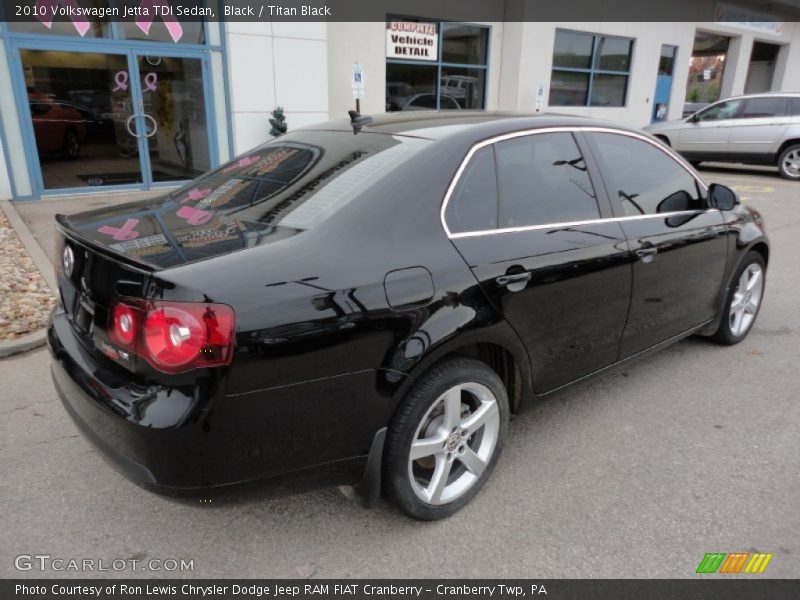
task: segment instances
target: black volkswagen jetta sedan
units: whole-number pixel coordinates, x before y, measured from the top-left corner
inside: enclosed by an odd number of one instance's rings
[[[332,121],[290,133],[259,147],[162,198],[57,219],[59,303],[49,330],[53,377],[67,411],[86,435],[130,478],[156,491],[198,493],[246,482],[300,478],[317,483],[343,484],[369,506],[384,492],[412,517],[437,520],[465,506],[484,484],[500,455],[510,418],[520,403],[692,334],[706,335],[725,345],[741,341],[753,325],[763,296],[769,249],[760,214],[740,204],[730,188],[705,184],[683,159],[648,135],[601,121],[559,116],[521,116],[460,111]]]

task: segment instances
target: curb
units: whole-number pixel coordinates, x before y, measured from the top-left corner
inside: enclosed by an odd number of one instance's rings
[[[55,294],[57,287],[53,264],[39,245],[34,236],[23,220],[16,211],[12,203],[3,199],[0,203],[0,207],[45,281],[53,294]],[[6,357],[33,349],[44,345],[46,341],[46,329],[41,329],[11,341],[0,342],[0,358]]]
[[[46,329],[41,329],[31,333],[27,334],[17,339],[10,341],[0,342],[0,359],[17,354],[43,346],[46,342]]]

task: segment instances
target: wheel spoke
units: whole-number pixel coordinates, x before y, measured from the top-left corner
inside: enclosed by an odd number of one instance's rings
[[[415,440],[412,444],[410,452],[410,460],[415,460],[433,455],[442,452],[444,443],[446,439],[445,434],[433,437]]]
[[[741,308],[734,313],[734,319],[731,328],[733,334],[738,336],[741,332],[743,316],[744,316],[744,312]]]
[[[749,291],[753,291],[760,283],[761,278],[762,274],[760,270],[758,270],[753,272],[747,283],[746,290]]]
[[[486,468],[486,464],[482,458],[470,448],[466,447],[464,454],[459,454],[457,457],[471,473],[479,477]]]
[[[749,282],[750,276],[749,270],[745,270],[740,277],[739,284],[737,289],[740,293],[744,293],[747,291],[748,287],[747,287]]]
[[[438,504],[441,500],[442,493],[446,487],[452,463],[442,456],[437,456],[435,469],[430,482],[426,490],[429,502],[433,504]]]
[[[456,386],[448,391],[444,397],[444,426],[448,432],[452,431],[459,423],[461,416],[461,386]]]
[[[758,306],[757,302],[755,301],[751,298],[749,302],[744,306],[744,312],[753,315],[756,313]]]
[[[731,303],[731,314],[741,309],[744,297],[744,294],[736,292]]]
[[[461,429],[465,431],[465,435],[471,435],[481,428],[485,424],[487,420],[498,412],[497,402],[493,401],[482,403],[480,407],[461,421]]]

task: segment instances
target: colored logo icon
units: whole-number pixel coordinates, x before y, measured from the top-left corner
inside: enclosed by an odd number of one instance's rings
[[[736,574],[740,573],[755,574],[763,573],[774,555],[770,553],[757,553],[742,552],[738,553],[706,553],[697,568],[696,573],[707,574]]]

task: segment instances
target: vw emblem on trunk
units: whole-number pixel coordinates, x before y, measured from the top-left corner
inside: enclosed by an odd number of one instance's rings
[[[71,277],[74,266],[75,260],[74,254],[72,248],[68,246],[66,246],[63,252],[63,265],[65,273],[67,277]]]

